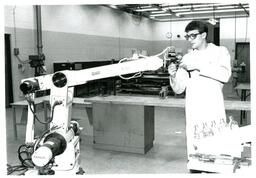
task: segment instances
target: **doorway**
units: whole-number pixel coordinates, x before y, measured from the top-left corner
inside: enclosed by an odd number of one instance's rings
[[[11,55],[10,35],[11,34],[5,34],[5,95],[5,102],[6,108],[10,107],[10,103],[14,102],[13,101],[13,91],[12,82],[12,78]]]
[[[237,65],[239,66],[246,65],[244,66],[245,70],[242,72],[238,73],[238,82],[243,83],[250,83],[250,43],[248,42],[237,42],[235,45],[236,50],[235,54],[235,58],[237,61]]]

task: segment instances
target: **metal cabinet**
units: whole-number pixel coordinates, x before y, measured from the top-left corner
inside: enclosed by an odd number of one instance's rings
[[[109,150],[119,151],[144,154],[148,151],[153,147],[154,135],[154,106],[133,105],[112,103],[111,102],[99,103],[95,102],[93,105],[93,130],[94,148]]]

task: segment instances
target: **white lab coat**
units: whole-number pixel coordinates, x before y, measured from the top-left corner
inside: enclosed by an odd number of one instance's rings
[[[190,72],[191,76],[189,77],[188,71],[180,67],[177,71],[175,79],[170,79],[170,84],[173,90],[178,94],[186,90],[186,123],[187,145],[187,151],[188,155],[195,151],[194,140],[195,142],[195,129],[199,130],[203,129],[205,123],[209,126],[216,122],[217,126],[222,120],[226,120],[226,117],[222,90],[224,82],[228,82],[231,75],[231,63],[230,56],[228,51],[225,47],[219,46],[209,43],[206,49],[202,50],[194,50],[183,56],[182,62],[187,65],[188,70],[193,69],[195,65],[201,71],[196,71]]]

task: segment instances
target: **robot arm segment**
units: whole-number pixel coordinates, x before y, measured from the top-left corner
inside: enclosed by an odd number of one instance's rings
[[[94,80],[111,77],[121,75],[134,73],[139,72],[152,70],[156,70],[163,66],[163,60],[156,56],[150,56],[152,57],[147,57],[126,62],[97,67],[86,69],[74,71],[70,71],[68,70],[57,72],[53,74],[46,75],[22,80],[20,87],[21,91],[26,95],[38,91],[43,90],[50,89],[54,87],[61,88],[67,85],[69,87],[83,84],[89,81]]]
[[[125,62],[109,65],[92,68],[78,71],[74,71],[77,72],[73,74],[76,76],[71,76],[72,78],[76,78],[76,80],[69,80],[69,85],[77,85],[85,83],[88,81],[90,81],[105,78],[122,75],[135,73],[137,72],[148,71],[152,70],[153,71],[158,69],[163,66],[163,60],[158,57],[154,56],[150,57],[132,60]]]
[[[51,89],[52,85],[52,79],[51,79],[53,74],[49,74],[47,75],[46,75],[35,77],[24,79],[22,80],[20,85],[20,89],[26,97],[27,94],[35,93],[37,91]]]
[[[20,89],[23,93],[25,95],[29,93],[34,93],[35,91],[40,89],[39,86],[38,80],[37,79],[34,79],[30,80],[25,80],[22,84],[21,82]]]

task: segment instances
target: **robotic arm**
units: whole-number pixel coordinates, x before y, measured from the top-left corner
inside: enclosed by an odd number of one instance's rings
[[[73,71],[67,70],[59,72],[52,74],[35,77],[22,80],[20,87],[21,91],[26,95],[41,90],[52,89],[53,87],[57,88],[70,87],[78,85],[83,84],[89,81],[94,80],[111,77],[120,75],[129,74],[137,72],[153,70],[156,70],[163,66],[163,60],[156,56],[146,57],[121,63],[108,65],[104,66],[81,70]]]
[[[79,147],[79,125],[77,122],[71,121],[71,117],[73,94],[73,90],[74,86],[83,84],[89,81],[126,74],[130,74],[143,71],[156,70],[162,67],[166,61],[165,56],[163,60],[159,56],[168,52],[169,48],[166,48],[163,52],[157,55],[148,57],[144,56],[140,56],[138,59],[130,60],[120,63],[97,67],[93,68],[74,71],[65,70],[51,74],[35,77],[25,79],[21,80],[20,89],[29,103],[29,108],[26,135],[26,144],[30,144],[34,145],[34,151],[32,155],[32,161],[35,167],[39,169],[38,174],[49,174],[49,170],[55,173],[70,171],[73,173],[79,172],[79,165],[78,160],[80,152]],[[46,90],[50,88],[50,99],[51,113],[50,120],[46,123],[51,125],[49,131],[38,140],[35,140],[34,135],[34,119],[35,115],[33,101],[34,103],[34,96],[36,91]]]

